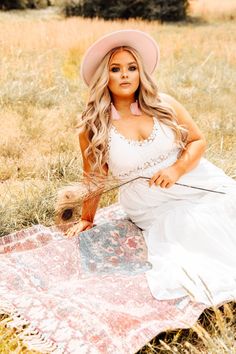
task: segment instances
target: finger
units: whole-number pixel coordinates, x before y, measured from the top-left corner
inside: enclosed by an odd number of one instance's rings
[[[85,231],[91,229],[92,227],[93,226],[89,225],[82,231]]]
[[[66,231],[64,235],[65,235],[66,238],[71,239],[73,237],[77,236],[82,232],[90,229],[94,226],[97,226],[94,224],[88,224],[87,226],[75,225],[70,228]]]
[[[76,226],[74,226],[70,228],[66,233],[66,237],[68,238],[72,238],[76,234],[80,232],[79,228]]]
[[[67,231],[68,234],[72,232],[74,229],[75,231],[76,225],[74,225],[70,227]]]
[[[92,228],[93,226],[92,225],[88,225],[85,230],[93,229]]]
[[[164,180],[160,185],[161,188],[166,188],[166,186],[168,183],[169,182]]]
[[[73,238],[72,237],[71,231],[69,232],[67,232],[65,236],[67,239]]]
[[[70,236],[71,228],[69,228],[65,233],[65,235],[64,233],[65,237],[69,237]]]
[[[162,182],[164,182],[164,180],[163,176],[158,177],[155,181],[155,185],[157,186],[161,185]]]
[[[80,232],[72,231],[71,232],[67,238],[70,239],[78,235],[79,233]]]
[[[71,235],[72,237],[77,236],[83,231],[85,230],[80,228],[76,228],[73,230],[72,231]]]
[[[66,238],[67,238],[69,239],[73,237],[73,230],[69,229],[66,233]]]
[[[149,183],[150,188],[155,182],[155,181],[160,175],[161,174],[157,173],[155,174],[150,178]]]
[[[173,186],[175,184],[171,182],[169,182],[168,184],[167,182],[166,188],[169,188]]]

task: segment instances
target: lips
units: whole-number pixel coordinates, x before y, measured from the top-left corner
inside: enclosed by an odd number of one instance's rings
[[[120,86],[125,87],[131,85],[131,83],[127,82],[122,82],[120,85]]]

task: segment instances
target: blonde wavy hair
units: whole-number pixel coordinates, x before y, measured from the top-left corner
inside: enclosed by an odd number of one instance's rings
[[[109,77],[109,64],[114,55],[119,51],[124,50],[132,54],[136,61],[138,66],[140,78],[140,83],[135,95],[142,112],[150,116],[156,116],[159,121],[170,127],[173,130],[176,144],[184,150],[187,138],[187,130],[182,126],[178,124],[174,110],[168,104],[161,102],[158,92],[157,86],[149,74],[145,70],[140,56],[138,52],[132,48],[127,46],[115,48],[108,52],[98,67],[89,87],[89,98],[85,109],[82,113],[78,126],[80,132],[85,131],[88,137],[89,144],[84,153],[86,158],[89,160],[92,172],[98,171],[102,172],[104,167],[108,161],[108,136],[111,125],[111,106],[112,98],[108,87]]]

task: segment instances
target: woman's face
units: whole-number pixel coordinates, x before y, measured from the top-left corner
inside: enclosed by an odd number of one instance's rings
[[[140,79],[138,66],[136,61],[133,55],[129,52],[125,50],[120,50],[115,53],[110,61],[109,66],[109,78],[108,87],[113,97],[114,96],[123,98],[126,97],[131,97],[135,95],[135,93],[139,86]]]

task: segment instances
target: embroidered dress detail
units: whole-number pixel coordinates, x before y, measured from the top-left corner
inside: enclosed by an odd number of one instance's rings
[[[154,116],[153,119],[154,122],[151,134],[146,139],[138,140],[129,139],[122,135],[113,124],[111,127],[111,128],[120,138],[124,140],[129,144],[135,146],[141,146],[151,142],[154,140],[157,134],[158,130],[158,123],[156,118]]]
[[[162,123],[159,122],[158,118],[153,117],[154,122],[152,131],[148,138],[141,141],[134,140],[125,138],[123,135],[118,132],[116,128],[112,126],[109,133],[108,146],[109,154],[108,161],[109,169],[113,175],[119,178],[126,178],[136,173],[140,174],[144,169],[147,173],[147,168],[151,168],[156,169],[158,164],[161,166],[166,164],[169,165],[175,162],[181,149],[176,145],[173,131]]]
[[[144,162],[143,165],[137,167],[132,169],[125,173],[118,174],[117,177],[122,179],[125,178],[129,178],[134,176],[142,176],[148,168],[156,166],[164,161],[165,161],[174,154],[175,157],[177,152],[178,154],[179,150],[175,148],[174,149],[165,154],[162,154],[155,158],[151,158],[150,160]]]

